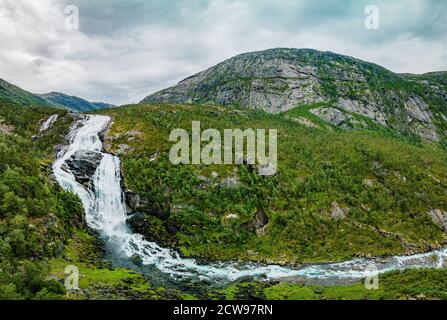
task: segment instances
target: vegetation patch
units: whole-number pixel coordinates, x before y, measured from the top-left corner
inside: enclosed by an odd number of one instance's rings
[[[209,260],[249,260],[268,263],[295,264],[346,260],[353,257],[376,256],[416,253],[443,246],[447,239],[445,232],[433,223],[427,213],[432,208],[447,209],[444,181],[447,175],[445,151],[435,145],[421,143],[410,143],[406,137],[397,133],[391,135],[382,130],[346,131],[313,129],[289,120],[281,114],[273,115],[257,110],[201,105],[133,105],[101,112],[113,116],[114,123],[109,134],[110,151],[116,151],[119,144],[127,143],[131,150],[121,154],[126,187],[148,205],[136,208],[147,216],[146,235],[161,234],[160,243],[176,249],[184,255]],[[275,177],[261,177],[249,166],[223,165],[186,165],[173,166],[167,158],[171,144],[168,140],[171,130],[179,128],[191,131],[191,120],[201,121],[202,129],[278,129],[278,153],[279,171]],[[343,219],[334,219],[334,202],[347,213]],[[265,214],[267,223],[260,228],[255,226],[256,216]],[[308,106],[291,110],[291,114],[308,115],[307,109],[316,106]],[[140,133],[137,139],[129,139],[125,133],[136,127]],[[229,178],[238,181],[230,187],[226,187]]]

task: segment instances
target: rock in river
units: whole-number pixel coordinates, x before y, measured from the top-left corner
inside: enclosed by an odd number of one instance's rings
[[[81,150],[74,153],[65,163],[68,168],[68,170],[72,172],[77,182],[84,185],[84,186],[89,187],[92,178],[96,170],[102,159],[103,155],[98,152]]]

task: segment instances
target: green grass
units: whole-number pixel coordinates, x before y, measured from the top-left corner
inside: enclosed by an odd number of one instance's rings
[[[401,272],[397,271],[384,274],[379,277],[379,290],[370,290],[366,289],[364,283],[360,282],[348,285],[335,285],[331,286],[315,285],[309,285],[283,282],[274,284],[264,283],[254,283],[246,282],[233,284],[218,293],[227,300],[248,299],[283,300],[396,300],[419,299],[447,299],[447,270],[443,269],[438,270],[430,269],[414,269]]]
[[[92,264],[77,262],[76,263],[62,259],[55,259],[50,261],[51,274],[57,276],[62,279],[65,278],[65,268],[72,265],[78,267],[80,276],[79,283],[79,288],[84,289],[90,288],[93,285],[101,284],[101,285],[113,287],[120,287],[129,286],[134,291],[144,291],[149,290],[150,286],[142,275],[128,269],[99,267]]]

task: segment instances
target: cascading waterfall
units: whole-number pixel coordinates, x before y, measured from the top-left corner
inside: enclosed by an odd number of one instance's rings
[[[39,132],[43,132],[47,130],[56,122],[58,118],[58,114],[57,114],[50,116],[42,125],[39,131]]]
[[[380,273],[392,270],[422,267],[442,268],[447,255],[447,249],[438,250],[423,254],[401,257],[393,257],[377,259],[357,259],[340,263],[310,265],[297,269],[288,268],[274,265],[263,266],[252,263],[214,263],[207,265],[198,264],[195,260],[182,258],[175,252],[145,240],[142,235],[132,233],[126,224],[127,215],[124,196],[121,186],[120,158],[102,152],[102,142],[98,135],[108,126],[110,118],[106,116],[89,115],[76,122],[67,138],[69,143],[60,151],[52,169],[59,184],[65,189],[75,193],[79,196],[85,209],[87,222],[89,226],[100,234],[108,245],[115,250],[116,254],[127,259],[138,253],[145,265],[153,265],[162,272],[178,279],[193,277],[204,280],[227,281],[233,281],[244,276],[262,276],[269,279],[295,276],[311,279],[323,279],[329,281],[339,281],[349,279],[359,279],[365,277],[368,266],[373,264]],[[92,186],[88,188],[77,182],[73,174],[65,163],[76,151],[91,151],[101,153],[102,159],[92,179]]]

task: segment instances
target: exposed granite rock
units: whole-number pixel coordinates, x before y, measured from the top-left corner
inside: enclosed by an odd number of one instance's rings
[[[447,212],[439,209],[431,209],[428,213],[429,215],[432,219],[435,224],[444,229],[447,234]]]
[[[415,123],[417,124],[413,124],[410,128],[411,132],[424,139],[425,140],[429,141],[436,142],[440,141],[440,138],[438,134],[436,126],[432,124],[428,124]]]
[[[15,127],[13,126],[7,125],[0,123],[0,133],[7,134],[7,135],[12,134],[13,130],[14,132]]]
[[[126,133],[127,141],[132,142],[130,141],[134,141],[137,137],[144,135],[143,134],[141,131],[137,130],[132,130],[127,132]]]
[[[334,220],[341,220],[346,218],[349,212],[349,208],[340,208],[337,202],[335,201],[332,203],[331,216]]]
[[[330,123],[348,129],[361,129],[369,126],[366,123],[355,119],[354,115],[359,115],[370,119],[380,125],[402,132],[414,134],[428,141],[439,141],[447,137],[447,133],[441,130],[447,123],[447,117],[436,108],[434,101],[442,101],[447,102],[447,86],[444,73],[436,73],[421,75],[408,75],[396,74],[377,65],[346,56],[309,49],[295,49],[279,48],[264,51],[247,53],[232,58],[182,81],[177,85],[146,97],[142,102],[147,103],[212,103],[222,105],[233,105],[251,108],[259,108],[271,113],[283,112],[298,106],[322,103],[334,109],[318,112],[319,116]],[[305,121],[304,125],[312,125]]]
[[[356,100],[352,100],[344,97],[338,99],[337,107],[351,113],[356,113],[371,119],[380,124],[386,126],[386,116],[378,107],[368,103]]]
[[[256,235],[260,238],[264,237],[267,233],[267,226],[266,226],[256,229]]]
[[[133,148],[126,144],[119,144],[118,146],[117,155],[122,155],[127,153],[133,151]]]
[[[91,183],[92,178],[95,172],[103,157],[101,153],[92,151],[87,151],[81,150],[74,153],[70,158],[66,160],[65,164],[63,165],[63,169],[69,171],[74,175],[77,182],[84,185],[85,187],[89,187]]]
[[[332,125],[337,126],[349,127],[350,125],[350,121],[352,120],[352,116],[341,111],[335,108],[329,107],[330,108],[325,108],[311,109],[310,112],[317,116],[324,121],[327,122]]]
[[[418,120],[418,121],[431,124],[433,121],[433,116],[429,109],[429,107],[421,98],[416,96],[413,96],[408,98],[408,100],[404,103],[406,111],[407,111],[409,116],[414,119]]]
[[[261,165],[257,165],[257,171],[258,175],[266,177],[271,177],[276,175],[278,170],[277,166],[276,166],[271,163],[267,163],[269,164]]]
[[[233,105],[254,106],[273,113],[286,111],[300,104],[318,103],[326,100],[322,93],[318,75],[318,68],[306,61],[300,52],[295,52],[288,49],[269,50],[261,53],[249,53],[237,56],[182,81],[176,86],[163,90],[145,98],[143,102],[195,103],[203,103],[212,102],[223,105]]]
[[[127,210],[129,213],[131,215],[137,212],[141,212],[145,214],[151,215],[162,218],[163,216],[163,210],[151,201],[131,191],[125,191],[125,197],[127,206]]]
[[[286,118],[290,120],[298,123],[304,126],[311,128],[319,128],[319,126],[310,120],[304,117],[296,117],[286,116]]]
[[[268,216],[261,210],[260,210],[258,211],[257,211],[253,220],[243,226],[248,230],[248,231],[256,233],[258,237],[263,237],[266,233],[269,220]]]

